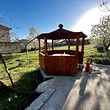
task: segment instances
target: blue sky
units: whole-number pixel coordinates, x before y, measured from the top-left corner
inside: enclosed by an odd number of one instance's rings
[[[62,23],[64,26],[64,28],[72,30],[73,26],[76,25],[83,15],[89,10],[95,7],[99,7],[98,6],[101,1],[102,0],[0,0],[0,16],[4,16],[5,20],[9,22],[5,23],[5,25],[7,25],[11,27],[14,27],[13,30],[20,39],[22,38],[26,38],[28,35],[28,31],[29,27],[36,26],[34,27],[38,28],[40,33],[53,31],[53,30],[57,29],[59,24]],[[15,27],[18,27],[16,30]]]

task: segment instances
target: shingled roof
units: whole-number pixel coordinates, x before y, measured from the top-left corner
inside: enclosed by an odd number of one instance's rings
[[[43,33],[38,36],[37,39],[44,39],[45,36],[47,40],[48,39],[54,39],[52,40],[61,39],[76,39],[77,37],[81,38],[85,37],[83,38],[88,37],[82,32],[74,32],[64,29],[63,30],[63,26],[61,23],[59,26],[59,29],[56,30],[49,33]]]

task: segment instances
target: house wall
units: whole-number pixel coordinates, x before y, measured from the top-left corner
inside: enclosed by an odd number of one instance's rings
[[[1,53],[12,53],[21,52],[21,48],[22,48],[20,43],[18,42],[0,42],[0,49]]]
[[[0,49],[1,53],[8,53],[21,52],[21,44],[18,42],[11,42],[10,36],[10,32],[11,28],[5,27],[7,26],[0,25]]]
[[[7,27],[6,27],[2,25],[0,25],[0,42],[11,42],[10,37],[10,32],[8,32],[12,29]]]

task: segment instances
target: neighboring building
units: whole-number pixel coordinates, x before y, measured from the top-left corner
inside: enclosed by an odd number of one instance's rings
[[[11,28],[5,27],[7,26],[0,25],[0,51],[3,53],[8,53],[21,52],[21,46],[19,42],[11,42],[10,36],[10,32]]]
[[[21,52],[21,48],[22,48],[19,42],[2,42],[4,43],[0,42],[0,49],[2,53],[14,53]]]
[[[0,26],[0,42],[11,42],[10,37],[10,32],[8,32],[12,29],[5,26],[1,25]]]
[[[37,50],[39,48],[38,43],[37,37],[36,39],[29,43],[27,47],[29,51],[30,50]],[[25,51],[25,46],[29,41],[26,39],[21,39],[20,41],[19,39],[22,49],[22,51]],[[40,45],[41,43],[41,47],[43,47],[43,43],[44,44],[41,40]]]
[[[21,47],[21,51],[26,51],[26,49],[25,45],[27,44],[28,40],[24,39],[20,39],[22,40],[19,40]]]

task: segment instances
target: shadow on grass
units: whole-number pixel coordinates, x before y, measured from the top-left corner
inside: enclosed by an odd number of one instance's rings
[[[0,96],[0,110],[23,110],[28,106],[37,98],[38,98],[41,93],[39,93],[35,92],[36,89],[39,83],[37,79],[38,79],[38,76],[37,71],[31,71],[33,72],[26,73],[23,75],[21,77],[18,81],[14,83],[16,90],[11,89],[11,87],[7,88],[9,87],[3,86],[5,87],[1,89],[4,90],[2,94]]]
[[[19,58],[20,56],[20,54],[3,54],[3,57],[5,61],[10,60],[15,58]]]
[[[19,65],[9,68],[8,70],[12,70],[17,68],[21,66],[21,64],[17,64]]]

